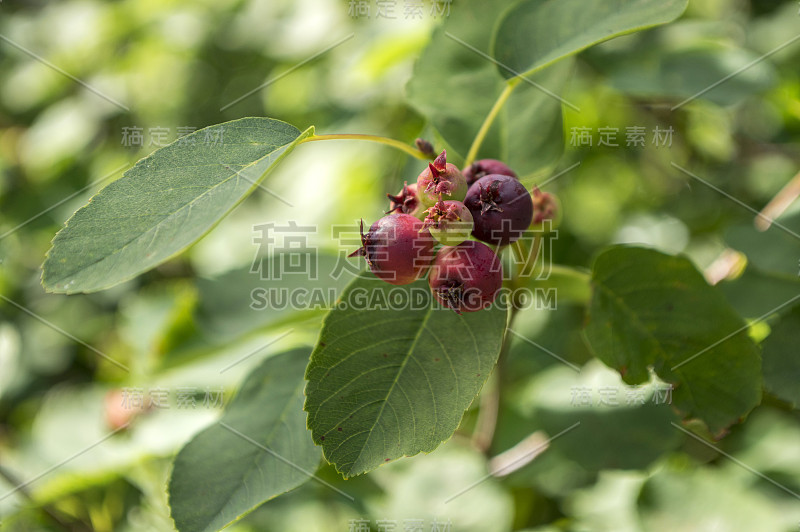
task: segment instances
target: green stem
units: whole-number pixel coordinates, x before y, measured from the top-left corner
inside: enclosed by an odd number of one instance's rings
[[[540,251],[542,239],[541,233],[537,233],[534,238],[534,241],[530,253],[525,262],[522,268],[521,277],[530,277],[532,274],[537,262]]]
[[[474,431],[471,440],[473,445],[481,452],[488,457],[492,446],[497,426],[501,402],[501,392],[504,385],[504,366],[510,347],[511,335],[506,332],[496,365],[488,380],[487,384],[480,396],[478,414]],[[519,310],[512,305],[510,312],[507,329],[512,327]]]
[[[508,81],[505,87],[499,96],[480,128],[467,154],[464,166],[465,168],[471,164],[477,157],[478,152],[495,119],[515,88],[519,82],[519,78],[515,78]]]
[[[314,135],[301,140],[298,144],[315,141],[326,140],[360,140],[373,142],[387,145],[403,151],[410,155],[422,160],[431,160],[432,157],[413,147],[407,144],[397,140],[385,137],[362,134],[329,134],[327,135]]]

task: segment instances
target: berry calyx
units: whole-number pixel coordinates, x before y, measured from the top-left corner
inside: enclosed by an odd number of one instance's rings
[[[499,258],[489,247],[482,243],[474,241],[465,241],[457,246],[445,247],[438,253],[430,272],[429,285],[434,295],[442,304],[460,314],[464,312],[474,312],[488,307],[495,299],[502,285],[502,268]]]
[[[460,201],[464,200],[468,188],[464,177],[460,171],[455,165],[446,162],[446,153],[444,149],[428,167],[419,174],[417,181],[417,193],[422,204],[426,207],[431,207],[441,199],[446,199]]]
[[[533,216],[530,228],[539,230],[545,227],[551,231],[556,228],[560,222],[562,213],[560,203],[557,197],[549,193],[543,192],[535,186],[531,192],[533,207]],[[545,223],[549,220],[549,224]]]
[[[467,167],[462,172],[469,186],[479,179],[487,175],[494,174],[504,175],[517,178],[517,174],[507,166],[504,162],[494,159],[482,159],[476,161]]]
[[[373,223],[368,232],[364,234],[364,224],[361,220],[361,247],[349,256],[364,256],[371,271],[379,278],[391,284],[398,285],[408,284],[423,276],[427,272],[434,255],[433,250],[435,243],[428,230],[423,230],[421,221],[413,216],[401,213],[386,216]]]
[[[418,218],[424,217],[424,210],[416,194],[417,184],[413,182],[410,186],[405,182],[402,190],[397,195],[387,194],[387,196],[390,201],[390,207],[386,214],[397,213],[409,214]]]
[[[423,222],[423,228],[428,229],[433,237],[445,246],[455,246],[465,241],[471,233],[474,225],[472,215],[469,210],[462,202],[453,200],[439,201],[426,211],[426,216]]]
[[[473,215],[474,223],[473,236],[479,240],[496,245],[506,245],[520,238],[524,231],[530,226],[533,215],[533,203],[531,196],[522,184],[515,178],[508,176],[496,174],[491,174],[478,179],[470,188],[464,203]]]

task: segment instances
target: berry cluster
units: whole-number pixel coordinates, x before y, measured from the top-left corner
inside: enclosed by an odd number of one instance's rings
[[[429,271],[429,284],[433,293],[442,304],[459,313],[481,310],[493,302],[502,285],[502,266],[494,250],[487,245],[504,246],[518,239],[529,227],[541,225],[544,219],[552,219],[558,210],[555,199],[535,188],[533,197],[519,181],[515,173],[503,162],[492,159],[477,160],[462,171],[446,161],[446,152],[442,151],[418,176],[416,183],[406,184],[397,195],[387,194],[391,205],[385,216],[373,224],[366,233],[361,221],[361,247],[350,256],[363,255],[371,271],[382,280],[397,285],[408,284],[422,277]]]

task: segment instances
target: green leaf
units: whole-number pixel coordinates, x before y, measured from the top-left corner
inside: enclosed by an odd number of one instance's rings
[[[763,371],[765,388],[782,399],[792,403],[796,408],[800,403],[800,359],[797,355],[797,348],[800,341],[800,306],[796,306],[773,327],[771,333],[764,341],[762,345],[763,355]]]
[[[134,277],[158,265],[184,250],[202,237],[257,187],[269,171],[303,139],[313,134],[313,127],[303,132],[287,123],[267,118],[244,118],[199,130],[176,141],[141,160],[120,179],[105,187],[85,206],[76,212],[56,236],[43,266],[42,284],[50,292],[65,293],[90,292],[105,289]]]
[[[665,97],[683,100],[702,93],[701,97],[722,105],[733,104],[752,94],[763,91],[774,85],[776,77],[774,68],[765,61],[758,62],[758,55],[745,49],[697,49],[684,50],[658,50],[647,49],[645,53],[620,61],[598,61],[601,72],[606,71],[612,87],[638,98],[654,98]],[[714,86],[721,79],[729,79],[724,83]]]
[[[264,502],[300,485],[310,478],[308,471],[314,471],[319,465],[320,455],[307,432],[302,407],[304,382],[302,377],[307,361],[307,350],[299,349],[268,358],[250,374],[220,420],[194,437],[177,455],[169,485],[170,507],[177,529],[181,531],[215,531],[240,518]]]
[[[753,266],[748,266],[742,275],[734,279],[722,281],[717,285],[722,291],[733,307],[742,317],[757,319],[766,315],[786,313],[791,307],[792,298],[800,294],[800,282],[799,278],[777,273],[770,273],[764,272]],[[765,246],[771,252],[764,255],[770,254],[775,249]]]
[[[516,73],[528,75],[566,57],[577,53],[595,44],[623,35],[669,22],[680,16],[688,4],[686,0],[528,0],[517,4],[505,12],[494,33],[494,56],[502,66],[498,65],[499,74],[507,78],[515,77]]]
[[[651,365],[661,379],[674,385],[673,403],[686,417],[702,419],[714,434],[721,435],[727,427],[741,418],[761,401],[760,358],[757,347],[748,336],[746,325],[730,306],[721,292],[710,286],[687,258],[666,255],[650,249],[617,246],[599,255],[594,264],[592,279],[593,292],[585,335],[596,356],[609,366],[618,370],[630,385],[648,380]]]
[[[411,106],[428,119],[451,149],[462,157],[466,155],[482,123],[506,85],[491,60],[480,54],[488,52],[491,40],[490,28],[498,13],[498,8],[511,2],[492,3],[475,0],[464,0],[445,22],[434,31],[430,42],[416,62],[413,75],[407,86],[407,98]],[[537,172],[555,163],[563,151],[561,102],[554,95],[561,91],[571,71],[571,65],[567,64],[528,79],[530,83],[522,82],[515,89],[481,147],[479,156],[503,159],[520,175]],[[536,83],[553,94],[548,94],[532,83]]]
[[[799,270],[798,257],[800,253],[800,213],[794,213],[790,215],[782,216],[765,231],[760,231],[756,229],[753,223],[744,223],[731,226],[725,233],[725,240],[728,245],[737,250],[742,252],[747,256],[748,262],[763,272],[783,276],[788,279],[798,280]]]
[[[422,280],[403,287],[391,286],[368,273],[352,282],[342,295],[340,304],[325,319],[319,342],[313,353],[306,374],[307,382],[305,410],[309,413],[308,422],[315,442],[322,446],[325,458],[347,477],[367,472],[390,460],[433,450],[456,431],[462,417],[495,365],[503,339],[508,312],[496,306],[477,312],[460,315],[434,304],[426,281]]]

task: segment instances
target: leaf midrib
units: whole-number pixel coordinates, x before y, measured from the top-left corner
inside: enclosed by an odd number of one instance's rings
[[[375,417],[375,419],[369,429],[368,435],[358,454],[351,464],[349,473],[354,469],[353,466],[358,463],[364,451],[368,445],[374,429],[382,415],[390,396],[392,395],[393,391],[405,369],[407,363],[412,358],[412,354],[422,334],[426,327],[428,321],[433,312],[433,308],[429,307],[412,342],[407,354],[403,362],[387,392],[380,409]],[[438,419],[438,415],[436,411],[435,402],[435,397],[433,410],[434,414],[434,426]]]
[[[277,430],[283,425],[296,397],[304,390],[305,381],[302,379],[292,392],[279,416],[275,421],[274,427],[269,432],[262,443],[266,448]],[[238,495],[244,487],[246,490],[246,480],[254,474],[254,470],[250,468],[243,478],[243,486],[231,492],[228,496],[215,512],[215,516],[219,516],[221,512],[229,506],[234,497]],[[265,451],[249,442],[254,449],[252,452],[252,464],[259,467],[258,471],[261,472],[258,459]],[[225,526],[230,523],[239,519],[256,508],[258,504],[244,513],[227,522]],[[275,495],[261,502],[263,503],[277,496]],[[226,430],[218,423],[216,426]],[[214,522],[212,517],[208,522]]]

